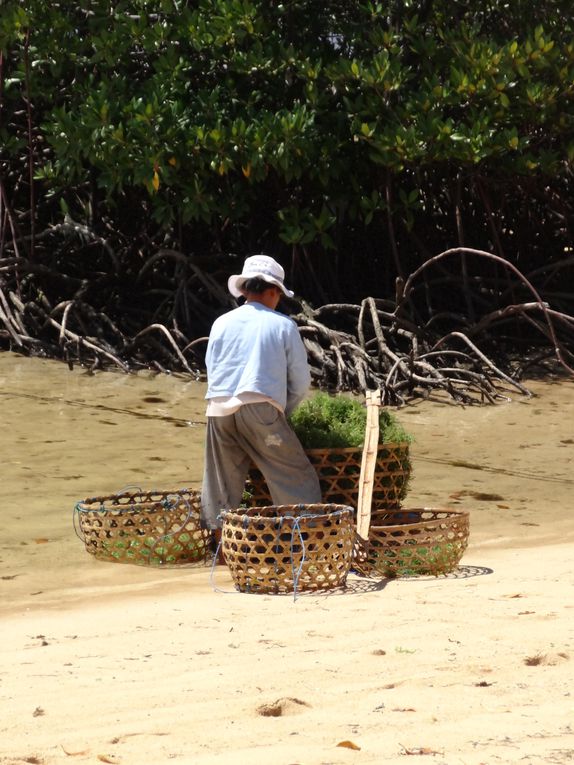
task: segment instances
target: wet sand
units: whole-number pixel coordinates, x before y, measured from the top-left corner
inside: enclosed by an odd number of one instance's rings
[[[159,569],[97,561],[86,553],[71,524],[76,501],[133,486],[163,490],[201,486],[205,385],[175,377],[70,371],[63,364],[0,354],[0,407],[3,429],[0,445],[0,611],[2,618],[0,661],[0,763],[120,762],[245,763],[402,763],[406,755],[420,755],[426,762],[455,764],[568,762],[574,760],[573,636],[573,511],[574,383],[569,380],[530,383],[537,396],[486,408],[461,408],[429,400],[406,407],[397,414],[416,439],[412,449],[414,471],[407,506],[464,507],[471,515],[470,545],[455,576],[384,582],[350,577],[347,592],[297,598],[235,594],[226,568],[186,567]],[[256,710],[271,703],[271,716]],[[359,749],[336,745],[348,741]]]

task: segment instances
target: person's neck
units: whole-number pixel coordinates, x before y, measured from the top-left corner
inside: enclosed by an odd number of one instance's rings
[[[261,294],[251,294],[246,297],[246,303],[258,303],[272,310],[276,309],[275,300],[272,298],[270,298],[268,293]]]

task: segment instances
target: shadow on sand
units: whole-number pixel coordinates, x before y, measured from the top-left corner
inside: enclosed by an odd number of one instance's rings
[[[347,579],[346,586],[323,591],[304,591],[297,594],[297,596],[321,596],[328,597],[340,595],[358,595],[373,592],[381,592],[391,582],[395,581],[406,582],[437,581],[451,579],[466,579],[479,576],[485,576],[494,573],[493,569],[487,567],[466,565],[462,565],[447,574],[435,576],[431,575],[407,576],[392,578],[375,578],[353,574]]]

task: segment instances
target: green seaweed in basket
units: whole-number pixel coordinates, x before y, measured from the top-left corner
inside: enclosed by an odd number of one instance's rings
[[[102,548],[108,556],[119,561],[127,561],[137,563],[145,563],[159,566],[177,563],[181,554],[186,551],[191,560],[201,556],[202,550],[202,543],[193,539],[189,533],[182,533],[176,542],[174,535],[167,535],[157,538],[150,536],[143,538],[130,539],[126,536],[119,539],[103,543]]]
[[[301,403],[290,416],[289,420],[292,427],[305,449],[363,447],[366,424],[366,406],[359,401],[348,396],[334,396],[318,391],[310,398]],[[411,442],[413,439],[388,409],[381,408],[379,418],[379,443],[392,443]]]
[[[375,555],[375,566],[381,573],[390,578],[409,576],[432,575],[437,576],[449,573],[456,565],[460,557],[460,547],[452,543],[446,543],[427,547],[417,547],[410,549],[408,544],[398,548],[390,548],[383,550],[376,550]]]

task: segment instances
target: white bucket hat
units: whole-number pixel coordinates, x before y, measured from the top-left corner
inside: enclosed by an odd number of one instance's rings
[[[243,295],[242,287],[248,279],[256,278],[260,278],[267,282],[280,288],[286,296],[292,298],[295,294],[286,288],[284,284],[285,272],[281,265],[271,257],[263,255],[255,255],[246,258],[241,275],[231,275],[228,280],[228,288],[230,293],[237,298]]]

